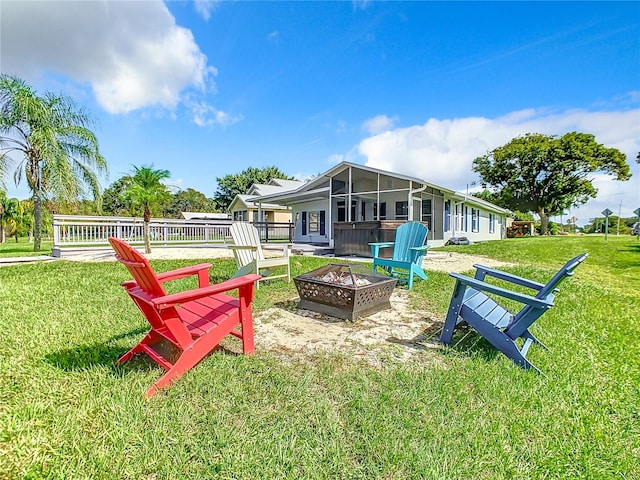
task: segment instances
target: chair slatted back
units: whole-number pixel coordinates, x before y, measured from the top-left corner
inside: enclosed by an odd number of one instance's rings
[[[261,246],[259,232],[253,225],[247,222],[234,222],[229,229],[235,245],[240,246],[249,246],[256,247],[256,250],[242,249],[235,250],[236,256],[242,267],[249,264],[255,260],[263,260],[264,258],[263,252]]]
[[[153,297],[157,297],[166,295],[165,291],[148,261],[141,253],[123,241],[111,236],[108,240],[116,253],[116,259],[126,267],[140,288]]]
[[[420,222],[409,222],[398,227],[396,231],[395,243],[392,260],[409,263],[421,260],[422,256],[416,257],[410,248],[420,247],[424,245],[426,241],[428,232],[428,228]]]
[[[588,253],[584,253],[577,256],[568,261],[554,276],[538,293],[535,298],[546,299],[548,295],[553,293],[557,286],[568,276],[572,276],[576,267],[588,257]]]

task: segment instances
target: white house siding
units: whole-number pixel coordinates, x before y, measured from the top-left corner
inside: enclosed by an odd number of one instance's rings
[[[474,242],[504,239],[504,230],[503,226],[507,220],[505,216],[482,208],[469,202],[458,204],[457,215],[456,214],[455,202],[451,202],[451,209],[449,226],[449,230],[445,232],[443,241],[434,241],[432,246],[438,246],[445,243],[452,237],[465,237]],[[477,227],[473,229],[473,212],[474,208],[477,212]],[[490,218],[493,218],[493,232],[490,228]]]
[[[326,200],[319,200],[311,202],[298,204],[292,206],[292,210],[294,222],[294,242],[305,243],[328,243],[329,239],[330,219],[329,220],[328,204]],[[310,215],[314,212],[324,212],[325,220],[325,230],[323,235],[319,232],[310,231],[309,227]],[[306,233],[303,235],[303,220],[306,213],[307,223]]]

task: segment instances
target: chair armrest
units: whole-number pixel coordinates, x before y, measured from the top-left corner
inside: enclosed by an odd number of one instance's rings
[[[367,244],[370,246],[374,246],[379,248],[392,247],[395,245],[395,242],[377,242],[375,243],[371,243]]]
[[[381,248],[393,248],[395,244],[395,242],[378,242],[376,243],[369,243],[370,249],[371,247],[372,256],[373,258],[377,258],[379,257],[379,253]]]
[[[171,281],[190,276],[198,274],[201,270],[207,270],[213,266],[208,263],[204,263],[196,265],[177,269],[157,274],[156,276],[160,282],[164,282]]]
[[[289,257],[293,244],[289,243],[287,244],[276,244],[262,245],[263,249],[263,250],[268,251],[270,250],[275,251],[282,251],[284,257]]]
[[[251,250],[256,251],[258,250],[258,246],[252,245],[229,245],[226,247],[232,250]]]
[[[205,275],[200,273],[209,269],[213,265],[206,263],[196,265],[177,269],[157,274],[156,273],[156,278],[162,283],[179,279],[195,275],[199,275],[199,286],[205,286],[209,284],[208,279],[208,271]],[[127,290],[129,290],[138,286],[137,282],[134,280],[129,280],[119,284]]]
[[[249,274],[244,276],[227,280],[218,284],[192,290],[177,293],[151,299],[151,301],[157,309],[161,310],[172,307],[190,301],[224,292],[241,288],[252,284],[262,277],[256,274]]]
[[[477,264],[473,264],[474,268],[476,268],[476,278],[481,280],[484,279],[484,275],[487,275],[522,286],[540,291],[545,286],[543,284],[499,270]]]
[[[410,250],[418,252],[423,252],[427,251],[430,247],[429,245],[424,245],[420,247],[411,247]]]
[[[456,279],[457,283],[473,288],[477,290],[492,293],[502,297],[506,298],[537,308],[542,308],[546,309],[553,306],[553,302],[546,300],[536,298],[528,295],[515,292],[484,282],[480,280],[455,273],[450,273],[450,276]]]

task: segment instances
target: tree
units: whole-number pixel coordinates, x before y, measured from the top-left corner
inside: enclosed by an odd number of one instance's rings
[[[14,180],[17,186],[24,175],[34,203],[34,251],[39,251],[41,246],[43,204],[49,195],[63,201],[75,201],[89,194],[100,204],[101,194],[97,174],[107,172],[107,163],[99,152],[97,138],[88,128],[92,122],[90,117],[83,109],[76,106],[72,99],[64,95],[47,92],[40,97],[21,79],[7,75],[0,75],[0,164],[4,170],[12,159],[10,155],[16,154],[21,157],[14,172]]]
[[[160,181],[170,177],[170,172],[167,170],[154,170],[152,165],[150,166],[134,167],[134,171],[131,177],[131,181],[127,188],[127,196],[132,204],[140,206],[143,212],[145,253],[151,253],[149,225],[152,211],[159,207],[170,195],[169,188]]]
[[[103,212],[108,215],[117,216],[141,216],[142,212],[139,207],[132,205],[127,195],[128,186],[131,184],[132,178],[130,175],[126,175],[117,180],[104,190],[102,204]]]
[[[203,193],[191,188],[187,188],[186,190],[181,190],[173,194],[164,209],[164,214],[169,217],[179,218],[182,212],[217,212],[217,207],[216,202],[212,199],[206,197]]]
[[[294,180],[294,178],[287,176],[275,166],[271,166],[260,169],[254,167],[250,167],[238,174],[229,174],[221,178],[216,178],[218,186],[213,198],[217,205],[222,211],[226,211],[237,194],[245,194],[253,184],[266,184],[272,179],[279,179]]]
[[[5,243],[5,234],[14,235],[23,213],[21,202],[16,198],[8,198],[5,193],[0,189],[0,243]],[[11,231],[7,231],[10,227]]]
[[[512,140],[507,144],[497,148],[485,155],[474,160],[472,169],[480,174],[482,183],[492,189],[496,199],[495,203],[508,209],[537,213],[540,217],[542,235],[548,231],[549,217],[555,215],[573,206],[578,206],[597,196],[597,190],[592,184],[588,174],[603,172],[614,176],[616,180],[628,180],[631,176],[625,155],[616,149],[605,147],[595,141],[595,137],[590,134],[571,132],[561,137],[530,133]]]

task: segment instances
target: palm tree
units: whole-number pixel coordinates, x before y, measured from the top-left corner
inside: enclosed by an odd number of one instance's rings
[[[92,122],[85,110],[77,107],[71,98],[46,92],[43,96],[39,96],[21,79],[8,75],[0,75],[0,173],[8,171],[8,166],[14,159],[10,156],[16,154],[20,157],[14,172],[14,180],[17,186],[24,175],[34,203],[34,251],[40,251],[41,241],[43,204],[48,196],[72,202],[91,194],[100,206],[101,192],[97,174],[107,172],[107,163],[100,153],[96,136],[87,128]]]
[[[170,172],[167,170],[154,170],[152,165],[150,166],[134,167],[134,171],[131,176],[131,180],[126,190],[128,198],[132,204],[140,206],[143,210],[145,253],[151,253],[149,225],[151,217],[151,211],[160,206],[170,195],[168,187],[160,181],[170,177]]]

